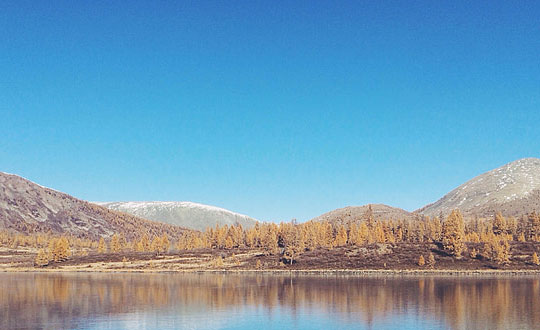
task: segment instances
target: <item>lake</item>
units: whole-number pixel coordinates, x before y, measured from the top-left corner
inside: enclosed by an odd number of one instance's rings
[[[65,328],[92,329],[284,329],[290,328],[311,329],[540,329],[540,279],[536,277],[493,278],[481,277],[385,277],[284,275],[192,274],[72,273],[0,273],[0,329],[36,328],[57,329]]]

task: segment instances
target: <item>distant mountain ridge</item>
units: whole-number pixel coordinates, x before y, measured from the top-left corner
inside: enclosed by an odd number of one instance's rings
[[[164,230],[174,235],[180,233],[187,228],[202,230],[210,226],[241,223],[244,227],[252,227],[258,220],[222,208],[190,202],[112,202],[93,204],[52,189],[44,187],[16,175],[0,172],[0,229],[8,229],[23,232],[42,232],[65,233],[81,237],[106,237],[116,233],[124,233],[127,237],[143,227],[150,233],[156,233]],[[459,209],[467,217],[491,217],[498,210],[506,216],[520,216],[535,211],[540,211],[540,158],[524,158],[479,175],[456,188],[435,202],[412,212],[382,204],[375,204],[360,206],[350,206],[328,212],[313,219],[315,221],[341,221],[345,222],[364,219],[370,207],[374,219],[389,220],[411,220],[426,216],[446,215],[454,209]]]
[[[321,221],[340,222],[344,223],[361,220],[367,220],[370,208],[374,220],[412,220],[415,216],[414,214],[402,209],[393,207],[383,204],[367,204],[369,205],[357,206],[349,206],[331,211],[312,219],[312,221]]]
[[[415,213],[433,216],[441,214],[446,215],[454,209],[459,209],[464,215],[469,216],[489,217],[499,210],[506,216],[519,216],[534,211],[540,211],[540,158],[523,158],[482,174],[470,180],[456,188],[435,202],[415,211]]]
[[[219,207],[191,202],[185,202],[166,201],[164,202],[154,201],[148,202],[96,202],[96,204],[115,210],[127,213],[150,220],[158,221],[179,226],[197,230],[204,230],[208,227],[214,227],[217,223],[221,226],[228,225],[240,224],[244,227],[253,227],[257,221],[249,216],[233,212]]]
[[[65,234],[94,239],[101,237],[108,237],[116,233],[123,234],[127,238],[131,238],[138,232],[142,230],[150,234],[160,234],[164,232],[172,236],[178,236],[187,229],[176,226],[154,222],[121,212],[117,212],[76,198],[64,193],[42,186],[16,175],[0,172],[0,229],[7,229],[23,233],[42,232],[49,232],[57,234]]]
[[[522,216],[534,211],[540,211],[540,158],[523,158],[482,174],[470,180],[456,188],[435,202],[412,212],[382,204],[371,204],[360,206],[350,206],[330,211],[311,220],[318,221],[337,221],[364,220],[367,209],[371,206],[374,219],[389,220],[408,220],[420,218],[424,216],[447,216],[453,209],[458,209],[467,217],[492,217],[496,212],[500,212],[505,216]]]

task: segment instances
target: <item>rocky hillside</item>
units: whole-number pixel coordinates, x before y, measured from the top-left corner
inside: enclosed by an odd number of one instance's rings
[[[0,172],[0,230],[5,229],[26,233],[39,232],[49,232],[63,234],[68,234],[95,239],[99,237],[108,237],[115,233],[123,233],[127,238],[131,238],[138,233],[145,231],[152,235],[165,232],[172,236],[180,235],[184,229],[180,227],[146,220],[124,213],[115,211],[78,199],[66,194],[39,185],[15,175]]]
[[[352,221],[365,220],[369,217],[370,212],[369,210],[371,207],[371,213],[374,220],[409,220],[413,219],[415,215],[405,210],[382,204],[368,204],[370,205],[358,206],[350,206],[330,211],[311,220],[314,221],[326,221],[347,223]]]
[[[519,216],[535,210],[540,212],[540,158],[526,158],[515,161],[493,170],[480,175],[465,183],[450,192],[434,203],[415,211],[416,213],[434,216],[441,213],[445,215],[454,209],[458,209],[468,216],[490,217],[497,211],[501,211],[506,216]]]
[[[107,203],[96,203],[110,209],[128,213],[143,218],[166,223],[197,230],[203,230],[210,226],[221,225],[232,225],[238,223],[245,227],[252,227],[257,221],[253,218],[224,209],[218,207],[190,202],[109,202]]]

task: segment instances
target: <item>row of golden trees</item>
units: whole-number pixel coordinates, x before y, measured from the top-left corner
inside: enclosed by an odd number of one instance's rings
[[[179,250],[190,250],[203,248],[220,249],[244,248],[261,250],[268,254],[282,254],[285,260],[291,262],[301,253],[321,248],[330,249],[343,246],[361,246],[377,243],[386,243],[393,244],[403,242],[413,243],[432,242],[441,243],[446,252],[459,258],[467,250],[466,243],[482,243],[479,249],[474,248],[468,251],[471,257],[481,257],[501,263],[509,262],[510,255],[510,241],[521,241],[540,242],[540,216],[535,213],[529,214],[525,221],[518,222],[515,218],[505,218],[499,212],[491,219],[474,219],[466,224],[460,212],[456,210],[450,213],[443,221],[441,217],[425,217],[416,221],[376,221],[369,213],[365,221],[332,222],[280,223],[258,223],[250,228],[244,228],[240,225],[226,226],[217,226],[203,231],[184,231],[178,238],[170,237],[166,234],[149,236],[145,233],[134,235],[132,240],[127,240],[122,234],[115,234],[107,241],[102,238],[97,241],[66,236],[56,237],[48,234],[12,235],[5,231],[0,233],[0,244],[9,247],[32,247],[40,249],[41,260],[63,261],[75,251],[81,254],[92,252],[103,253],[116,253],[128,251],[142,252],[165,253],[173,247]],[[62,250],[66,252],[53,252]]]

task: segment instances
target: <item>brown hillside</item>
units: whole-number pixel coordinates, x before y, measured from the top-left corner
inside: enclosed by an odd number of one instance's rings
[[[518,217],[540,209],[540,158],[525,158],[510,163],[480,175],[464,183],[447,194],[437,201],[414,212],[430,216],[437,216],[442,213],[446,217],[453,209],[458,209],[467,217],[492,217],[496,211],[501,211],[504,216],[511,216]]]
[[[312,219],[312,221],[325,221],[346,223],[354,221],[365,220],[369,217],[369,210],[370,206],[374,221],[375,220],[409,220],[414,219],[415,215],[402,209],[382,204],[368,204],[370,205],[358,206],[349,206],[331,211]]]
[[[59,234],[65,234],[94,239],[101,237],[108,237],[116,233],[122,234],[129,239],[143,232],[153,235],[167,234],[174,237],[179,236],[185,229],[177,226],[150,221],[127,214],[115,211],[75,198],[71,196],[39,185],[18,176],[0,172],[0,229],[5,229],[23,233],[48,232]]]

